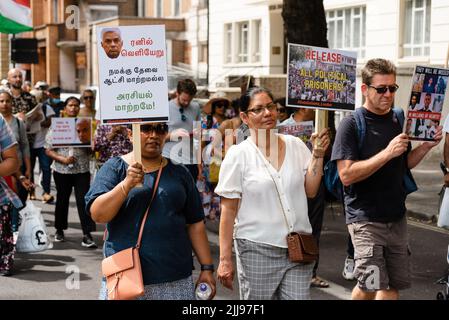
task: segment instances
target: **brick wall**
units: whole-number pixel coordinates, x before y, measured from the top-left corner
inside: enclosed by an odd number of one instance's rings
[[[186,46],[186,41],[184,40],[173,40],[172,43],[172,64],[175,65],[179,62],[180,62],[184,63],[185,59],[185,55],[184,54]]]
[[[9,68],[9,46],[8,35],[6,34],[0,34],[0,78],[3,79],[7,77],[7,73]]]

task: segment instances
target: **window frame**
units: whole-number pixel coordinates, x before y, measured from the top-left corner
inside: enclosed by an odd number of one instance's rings
[[[253,19],[251,20],[244,20],[224,23],[223,28],[224,39],[223,40],[224,46],[223,63],[226,65],[249,65],[260,64],[262,61],[262,43],[263,23],[262,19]]]
[[[403,22],[402,40],[402,58],[411,58],[428,57],[430,54],[431,32],[431,21],[432,19],[431,14],[431,0],[420,0],[424,3],[422,7],[416,7],[417,0],[405,0],[403,10],[403,17],[402,24]],[[422,41],[419,43],[415,43],[415,36],[414,38],[415,31],[416,15],[418,12],[422,12],[422,17],[423,19],[422,28],[418,31],[421,32],[421,37]],[[412,17],[408,18],[407,6],[408,1],[412,3],[411,10],[411,16]],[[410,30],[406,30],[407,19],[410,19]],[[410,42],[407,43],[408,31],[410,32]],[[427,36],[426,31],[427,27],[429,30],[428,39],[426,39]],[[421,54],[415,54],[415,50],[419,50]],[[429,9],[430,11],[428,14],[427,9]]]
[[[354,6],[338,8],[326,10],[327,36],[330,48],[335,49],[352,51],[356,51],[358,55],[358,58],[363,59],[366,57],[366,5],[360,5],[358,6]],[[355,26],[355,22],[358,18],[359,22],[358,39],[358,46],[355,45],[356,33]],[[339,34],[339,30],[338,23],[341,22],[341,34]],[[349,10],[349,16],[346,15]],[[358,8],[359,12],[355,13]],[[339,15],[340,11],[342,15]]]

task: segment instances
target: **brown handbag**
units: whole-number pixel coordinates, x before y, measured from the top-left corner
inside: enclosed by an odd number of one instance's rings
[[[311,263],[316,261],[318,257],[319,251],[318,247],[314,238],[311,234],[305,234],[294,232],[292,232],[287,235],[288,253],[290,262],[303,263]]]
[[[144,293],[144,286],[139,251],[144,227],[149,211],[152,202],[155,196],[162,170],[162,162],[154,186],[152,197],[141,224],[137,243],[135,247],[131,247],[118,252],[102,260],[102,271],[107,283],[108,300],[131,300],[143,295]]]

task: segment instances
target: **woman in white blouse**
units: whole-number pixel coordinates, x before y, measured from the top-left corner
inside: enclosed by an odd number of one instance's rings
[[[312,230],[308,217],[307,197],[313,198],[318,190],[323,172],[323,156],[330,142],[327,129],[312,136],[313,154],[300,139],[291,136],[275,134],[277,110],[270,92],[262,88],[255,88],[248,93],[250,105],[242,107],[240,115],[244,123],[248,125],[251,131],[250,138],[239,144],[230,148],[221,166],[218,185],[214,191],[222,197],[219,237],[220,243],[220,261],[217,273],[218,278],[225,287],[232,289],[235,271],[232,259],[232,241],[234,237],[240,293],[240,298],[245,300],[284,299],[310,299],[309,290],[312,274],[313,264],[303,264],[290,262],[288,258],[286,237],[289,232],[301,232],[311,234]]]

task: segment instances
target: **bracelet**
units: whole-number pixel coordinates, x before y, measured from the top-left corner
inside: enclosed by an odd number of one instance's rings
[[[26,178],[26,176],[22,175],[19,177],[20,182],[21,180],[25,180]]]
[[[125,199],[128,195],[125,190],[124,184],[122,181],[121,185],[121,189],[125,197]]]

